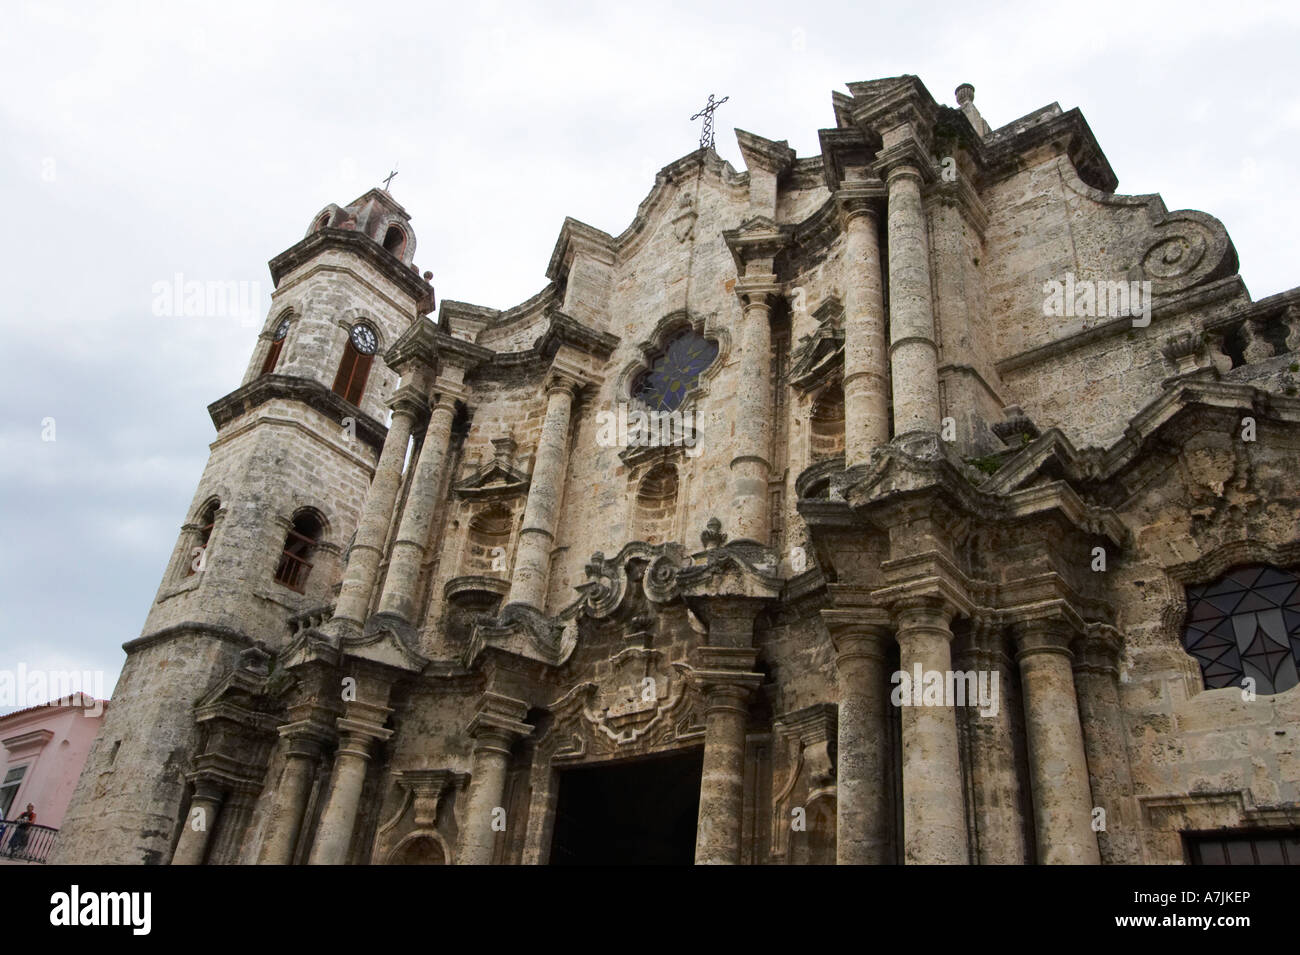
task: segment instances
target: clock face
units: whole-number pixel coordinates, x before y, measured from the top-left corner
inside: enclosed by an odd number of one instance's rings
[[[365,355],[373,355],[377,347],[377,337],[375,333],[368,325],[358,324],[352,327],[350,334],[350,340],[358,352]]]
[[[275,331],[272,340],[277,342],[281,341],[286,337],[289,326],[289,319],[285,318],[280,322]]]
[[[718,353],[718,345],[691,331],[687,331],[672,340],[663,354],[654,360],[650,369],[641,376],[634,389],[634,396],[655,411],[671,411],[679,407],[686,395],[697,383],[701,373],[712,364]]]

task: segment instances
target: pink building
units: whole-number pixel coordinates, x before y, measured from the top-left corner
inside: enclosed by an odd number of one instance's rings
[[[0,854],[17,839],[34,850],[53,834],[43,831],[39,839],[35,830],[18,838],[13,823],[29,804],[34,806],[37,826],[58,830],[76,784],[102,723],[106,702],[75,692],[54,702],[26,708],[0,717],[0,818],[12,821],[5,825],[8,832],[0,834]]]

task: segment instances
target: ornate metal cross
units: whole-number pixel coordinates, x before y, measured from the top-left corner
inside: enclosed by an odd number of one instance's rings
[[[385,185],[384,187],[385,191],[389,191],[389,185],[392,179],[398,174],[395,168],[384,180]]]
[[[714,147],[713,112],[730,98],[726,96],[715,102],[713,94],[709,94],[708,101],[705,107],[689,118],[693,121],[703,117],[703,127],[700,140],[700,149],[710,148]]]

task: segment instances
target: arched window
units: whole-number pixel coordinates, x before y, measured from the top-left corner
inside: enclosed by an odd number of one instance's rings
[[[373,329],[365,323],[359,323],[351,327],[343,356],[333,387],[334,392],[355,405],[359,405],[378,343],[377,336]]]
[[[663,543],[672,536],[678,493],[678,480],[675,468],[665,463],[656,466],[647,473],[639,485],[635,502],[635,520],[633,532],[634,539],[653,544]]]
[[[1187,587],[1188,617],[1182,640],[1186,650],[1199,661],[1207,689],[1241,685],[1245,678],[1253,678],[1255,692],[1274,695],[1300,683],[1297,667],[1300,660],[1300,573],[1258,565],[1235,569],[1208,585]]]
[[[839,384],[835,384],[822,391],[814,402],[810,415],[811,456],[814,461],[843,454],[845,437],[845,408],[843,390]]]
[[[512,515],[504,505],[494,504],[477,513],[469,522],[466,574],[505,576],[508,572],[508,554],[512,525]]]
[[[674,337],[668,344],[663,354],[653,360],[650,367],[633,382],[631,390],[633,396],[654,411],[672,411],[678,408],[689,391],[697,384],[701,373],[713,363],[718,353],[718,345],[689,329]]]
[[[284,317],[276,328],[272,338],[271,344],[261,370],[261,374],[265,375],[273,371],[278,361],[290,324],[288,317]]]
[[[219,501],[213,500],[204,509],[199,519],[199,526],[196,532],[191,546],[186,556],[187,564],[186,576],[191,576],[204,568],[206,559],[206,551],[214,527],[216,514],[219,508]]]
[[[382,244],[385,249],[395,256],[400,258],[404,249],[406,242],[406,236],[403,230],[399,227],[395,225],[390,225],[387,230]]]
[[[324,212],[318,217],[313,226],[313,231],[318,231],[321,229],[326,227],[330,218],[330,212]]]
[[[282,554],[274,576],[276,581],[300,593],[304,590],[312,565],[309,559],[323,530],[323,521],[311,511],[303,511],[294,517],[292,526],[288,532]]]

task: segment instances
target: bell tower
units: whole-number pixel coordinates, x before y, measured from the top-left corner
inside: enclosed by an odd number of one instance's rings
[[[295,618],[335,601],[344,559],[380,456],[399,375],[385,360],[387,349],[434,308],[434,290],[412,263],[416,241],[407,213],[385,190],[373,189],[343,208],[331,203],[313,217],[305,237],[269,262],[275,291],[240,386],[207,408],[216,430],[208,460],[140,636],[123,645],[128,655],[104,724],[69,807],[56,856],[58,862],[133,863],[167,862],[180,834],[181,812],[190,789],[212,783],[190,765],[199,736],[194,706],[220,676],[233,668],[244,651],[276,653],[290,640]],[[225,793],[239,792],[240,780],[222,780]]]

